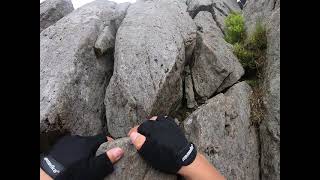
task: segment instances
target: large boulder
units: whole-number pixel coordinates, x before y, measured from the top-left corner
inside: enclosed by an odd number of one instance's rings
[[[122,22],[117,32],[115,46],[115,56],[114,73],[107,88],[105,100],[106,112],[106,116],[109,132],[116,137],[122,137],[126,135],[130,128],[137,124],[142,122],[144,118],[152,114],[168,114],[179,105],[183,94],[183,85],[181,75],[184,69],[184,65],[191,57],[195,43],[196,27],[193,21],[187,13],[185,4],[178,0],[156,0],[152,1],[139,1],[129,6],[126,16]]]
[[[251,125],[250,118],[250,109],[249,98],[252,92],[250,86],[244,82],[240,82],[233,86],[224,94],[221,93],[208,100],[207,103],[201,106],[188,117],[184,122],[184,129],[189,140],[196,144],[199,151],[206,156],[211,163],[228,179],[239,179],[254,180],[259,179],[259,147],[257,134],[255,128]]]
[[[40,3],[40,33],[46,28],[53,24],[60,19],[70,13],[74,10],[71,0],[45,0],[44,2]]]
[[[103,103],[106,87],[112,74],[113,62],[112,54],[107,54],[97,59],[93,47],[97,38],[105,26],[107,26],[114,11],[115,3],[101,0],[95,1],[80,8],[74,11],[40,33],[40,133],[55,130],[67,130],[73,134],[84,135],[93,135],[102,131],[102,129],[105,111]]]
[[[261,180],[276,180],[280,179],[280,0],[260,0],[256,1],[248,0],[244,7],[244,15],[246,20],[246,24],[250,33],[254,28],[255,24],[259,21],[265,25],[267,32],[267,47],[266,60],[263,73],[264,77],[263,87],[264,95],[263,95],[265,110],[263,119],[260,125],[261,158]]]
[[[217,33],[212,32],[208,32],[204,33],[198,32],[197,35],[196,46],[194,54],[195,58],[192,68],[191,68],[194,85],[196,93],[202,98],[207,99],[211,97],[216,91],[219,92],[232,85],[238,81],[244,73],[244,70],[240,63],[234,54],[233,55],[232,49],[228,43]]]
[[[104,180],[126,180],[130,179],[139,180],[176,180],[177,178],[176,176],[162,173],[150,167],[140,156],[135,148],[131,142],[129,138],[126,137],[105,143],[100,146],[95,155],[99,155],[106,152],[106,151],[116,147],[120,147],[125,151],[124,155],[114,166],[115,171],[111,174],[104,178]]]
[[[224,32],[225,27],[224,20],[230,12],[234,11],[235,12],[239,12],[241,11],[240,7],[235,0],[187,0],[186,3],[188,6],[187,10],[192,18],[194,18],[199,12],[204,11],[210,12],[218,25],[222,32]]]

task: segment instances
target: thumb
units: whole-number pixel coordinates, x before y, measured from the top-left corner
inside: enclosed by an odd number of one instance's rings
[[[106,152],[107,155],[112,163],[112,164],[116,163],[120,158],[121,160],[122,155],[123,157],[124,152],[121,148],[117,147],[115,148],[114,148]]]
[[[143,135],[137,132],[132,132],[130,135],[131,142],[132,142],[137,150],[141,150],[140,149],[146,140],[146,137]]]

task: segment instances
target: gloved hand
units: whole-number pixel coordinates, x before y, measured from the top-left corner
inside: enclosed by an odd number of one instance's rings
[[[59,180],[64,180],[66,179],[71,180],[75,179],[80,180],[100,180],[113,171],[113,163],[120,159],[123,155],[123,151],[119,148],[115,148],[110,150],[106,153],[104,153],[96,157],[95,154],[97,150],[101,144],[107,141],[107,139],[104,135],[100,134],[99,135],[87,137],[75,136],[66,136],[60,139],[53,147],[48,153],[41,155],[40,160],[40,167],[50,176],[54,179]]]
[[[194,144],[189,142],[186,138],[183,132],[179,128],[172,118],[166,116],[164,117],[160,117],[152,118],[149,120],[144,121],[141,125],[130,130],[129,135],[133,144],[134,144],[142,158],[152,165],[156,169],[160,170],[164,172],[174,174],[178,172],[182,166],[186,166],[192,163],[196,157],[197,152]]]

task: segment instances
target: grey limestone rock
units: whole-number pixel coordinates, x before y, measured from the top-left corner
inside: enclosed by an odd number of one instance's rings
[[[272,14],[269,22],[267,25],[268,29],[268,33],[267,37],[268,41],[267,54],[267,63],[265,68],[264,85],[265,94],[264,98],[266,111],[265,114],[265,118],[260,126],[261,152],[262,180],[280,179],[280,8]]]
[[[273,13],[274,12],[278,9],[280,9],[280,0],[247,0],[244,6],[243,10],[243,14],[248,32],[252,32],[253,29],[255,24],[259,21],[265,24],[267,20],[268,21]]]
[[[130,6],[130,3],[126,2],[124,3],[117,4],[115,11],[114,17],[114,21],[115,29],[117,30],[120,26],[122,21],[126,15],[128,7]]]
[[[111,54],[107,54],[97,59],[93,47],[97,38],[109,21],[107,17],[111,17],[114,11],[115,3],[107,1],[99,0],[88,4],[74,11],[40,33],[40,133],[55,130],[68,130],[71,134],[86,135],[93,135],[102,131],[104,117],[105,111],[103,103],[106,87],[112,74],[113,64],[113,58]]]
[[[263,85],[264,97],[264,118],[260,125],[261,158],[261,180],[280,180],[280,0],[259,0],[255,1],[251,0],[247,0],[243,10],[243,13],[246,20],[246,26],[250,33],[252,32],[256,23],[260,21],[266,28],[267,32],[267,47],[266,60],[263,73],[264,79]]]
[[[202,11],[198,13],[194,19],[195,24],[196,24],[199,31],[204,33],[208,33],[213,32],[215,34],[221,36],[219,37],[224,37],[224,36],[221,30],[214,19],[213,20],[212,14],[206,11]]]
[[[224,20],[229,13],[233,11],[236,12],[241,12],[241,10],[239,6],[235,0],[187,0],[186,4],[188,5],[188,9],[187,9],[191,17],[194,18],[198,13],[202,11],[206,11],[211,13],[214,19],[223,33],[224,33],[225,24],[224,26]]]
[[[236,58],[227,42],[218,34],[211,32],[204,33],[198,32],[197,37],[195,52],[195,60],[191,68],[194,85],[197,94],[204,99],[208,99],[217,91],[219,92],[228,87],[232,85],[238,81],[244,73],[243,69],[237,58]]]
[[[70,13],[74,10],[71,0],[47,0],[41,3],[40,4],[40,33],[46,28],[53,24],[60,19]]]
[[[193,87],[193,85],[191,73],[189,66],[187,66],[185,70],[186,73],[185,78],[185,94],[187,102],[187,108],[193,108],[197,106],[197,101],[196,103]]]
[[[113,50],[114,49],[115,39],[116,31],[112,25],[109,25],[105,27],[98,37],[95,43],[94,48],[95,52],[97,56],[101,56],[107,52],[109,51],[109,52]]]
[[[250,124],[250,110],[249,97],[252,91],[249,85],[244,82],[240,82],[231,87],[225,94],[220,93],[207,101],[207,104],[202,105],[187,118],[184,122],[184,129],[189,140],[195,144],[200,152],[205,155],[212,164],[228,179],[239,179],[254,180],[259,179],[259,163],[258,140],[257,134],[254,127]]]
[[[129,6],[126,17],[123,20],[117,32],[115,46],[115,56],[114,73],[107,88],[105,100],[106,112],[106,116],[109,132],[116,137],[121,137],[125,136],[130,128],[142,122],[144,118],[152,114],[168,114],[178,106],[182,99],[183,89],[181,76],[186,62],[191,56],[195,44],[196,28],[195,24],[186,11],[186,5],[177,0],[163,1],[155,0],[153,1],[139,1]]]

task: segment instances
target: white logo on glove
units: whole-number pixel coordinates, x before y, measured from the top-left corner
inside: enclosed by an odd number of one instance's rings
[[[190,155],[194,148],[192,143],[188,151],[184,157],[183,155],[182,161],[184,162]]]
[[[55,168],[55,167],[46,156],[44,159],[53,172],[54,173],[60,173],[60,171]]]

